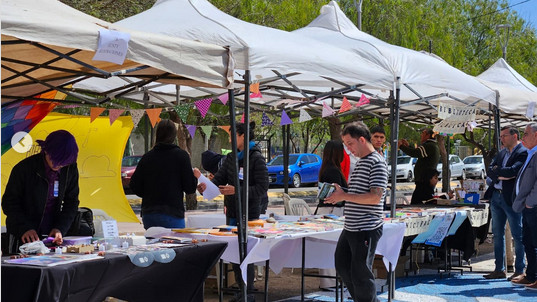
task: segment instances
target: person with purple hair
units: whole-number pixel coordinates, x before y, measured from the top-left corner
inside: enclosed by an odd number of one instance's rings
[[[12,169],[2,200],[2,208],[6,217],[6,226],[9,237],[9,253],[17,253],[19,244],[37,241],[44,237],[53,237],[53,243],[60,245],[63,241],[62,235],[68,231],[77,213],[79,202],[79,175],[76,162],[78,154],[78,147],[74,136],[66,130],[58,130],[49,134],[45,140],[36,140],[41,148],[41,152],[22,160]]]

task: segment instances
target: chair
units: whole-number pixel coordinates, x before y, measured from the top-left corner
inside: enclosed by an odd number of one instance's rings
[[[307,215],[313,215],[309,206],[304,200],[300,199],[291,199],[289,203],[290,210],[289,214],[291,215],[298,216],[302,216],[306,214],[307,212]]]
[[[93,215],[93,221],[95,229],[95,237],[103,237],[104,235],[102,227],[102,221],[115,220],[114,218],[110,216],[104,211],[100,209],[92,209]]]
[[[290,215],[291,210],[290,207],[290,200],[291,200],[290,196],[286,193],[282,193],[282,197],[284,205],[284,214],[289,215]]]

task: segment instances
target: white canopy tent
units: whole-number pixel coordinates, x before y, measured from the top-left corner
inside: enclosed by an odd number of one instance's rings
[[[346,16],[335,1],[331,1],[330,3],[322,7],[320,15],[306,27],[293,31],[296,33],[343,48],[351,50],[391,74],[394,80],[399,77],[401,88],[400,94],[402,117],[409,120],[430,122],[431,115],[435,111],[433,100],[438,100],[460,106],[470,105],[488,109],[488,104],[495,104],[494,92],[474,78],[455,68],[435,56],[389,44],[359,30]],[[379,91],[373,94],[388,98],[389,91]],[[381,114],[389,115],[388,109],[381,109]],[[373,105],[370,110],[376,110]],[[424,117],[427,120],[419,120]]]
[[[29,98],[37,94],[54,89],[64,90],[59,85],[79,80],[80,76],[105,78],[117,74],[128,74],[137,77],[147,83],[157,78],[162,82],[195,86],[220,87],[229,87],[232,82],[233,61],[228,48],[173,37],[129,29],[92,17],[55,0],[6,0],[1,2],[2,52],[2,104],[19,99]],[[100,28],[130,33],[130,39],[125,62],[121,66],[113,63],[92,60],[98,44]]]
[[[530,102],[537,103],[537,87],[532,84],[522,76],[514,69],[501,57],[488,69],[476,77],[481,82],[490,88],[497,92],[500,109],[506,113],[503,117],[511,121],[513,116],[518,116],[519,119],[526,114]],[[534,111],[533,119],[537,113]]]

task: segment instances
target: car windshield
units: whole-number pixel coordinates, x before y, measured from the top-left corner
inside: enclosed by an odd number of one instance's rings
[[[411,157],[398,157],[397,160],[397,164],[406,164],[410,163]]]
[[[481,157],[467,157],[463,160],[464,164],[478,164],[482,163],[483,158]]]
[[[141,157],[124,157],[122,161],[122,166],[125,167],[137,166],[138,162],[140,161]]]
[[[284,157],[280,155],[280,156],[275,157],[268,165],[273,166],[279,165],[283,165],[283,163]],[[291,165],[295,164],[298,158],[298,155],[289,155],[289,165]]]

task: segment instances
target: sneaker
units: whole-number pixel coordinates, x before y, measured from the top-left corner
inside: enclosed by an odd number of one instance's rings
[[[512,265],[508,265],[507,268],[507,272],[509,273],[513,273],[514,271],[514,266]]]
[[[531,284],[525,286],[525,289],[532,290],[537,290],[537,282],[535,282]]]
[[[511,284],[515,286],[524,286],[529,285],[535,282],[531,282],[525,277],[521,277],[523,278],[517,278],[511,281]]]
[[[516,272],[514,273],[509,277],[506,279],[509,281],[515,280],[519,278],[525,277],[524,273],[518,273]]]
[[[504,279],[506,278],[506,274],[505,271],[494,271],[490,273],[482,276],[485,278],[486,279]]]

